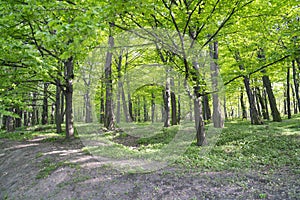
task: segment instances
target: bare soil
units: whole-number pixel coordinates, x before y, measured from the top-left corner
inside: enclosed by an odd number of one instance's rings
[[[83,146],[80,140],[47,142],[42,142],[41,137],[30,141],[19,142],[7,140],[0,140],[0,199],[55,199],[59,200],[64,199],[113,199],[199,199],[300,199],[300,175],[294,169],[292,170],[287,167],[275,170],[264,169],[257,171],[243,171],[231,172],[227,171],[217,172],[203,172],[200,170],[189,170],[173,167],[169,167],[149,173],[126,173],[113,169],[109,166],[104,157],[102,160],[85,153],[81,150]],[[42,172],[50,165],[56,163],[55,168],[50,172],[48,176],[41,177]]]

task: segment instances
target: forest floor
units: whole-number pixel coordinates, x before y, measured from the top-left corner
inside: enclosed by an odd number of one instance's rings
[[[147,173],[136,173],[124,172],[114,169],[108,164],[106,158],[96,157],[82,151],[83,145],[79,138],[72,141],[59,140],[51,141],[44,140],[38,136],[37,138],[24,141],[16,141],[5,139],[0,139],[0,199],[92,199],[202,199],[300,199],[300,181],[299,170],[297,174],[294,169],[287,167],[281,167],[274,170],[267,167],[257,170],[215,171],[188,170],[182,167],[171,166]]]

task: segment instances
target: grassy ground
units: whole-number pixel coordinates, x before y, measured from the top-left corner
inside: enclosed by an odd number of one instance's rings
[[[282,122],[268,122],[263,125],[255,126],[245,121],[233,121],[227,122],[225,127],[208,147],[200,147],[196,146],[195,141],[191,142],[185,139],[175,140],[180,130],[187,130],[187,127],[192,127],[193,123],[188,123],[184,125],[167,128],[161,128],[161,125],[141,124],[136,126],[142,129],[128,129],[111,132],[101,132],[98,125],[84,125],[91,130],[79,128],[77,130],[88,134],[78,134],[83,141],[96,141],[106,145],[93,145],[86,143],[84,149],[85,151],[90,153],[119,159],[134,158],[144,158],[158,160],[166,160],[173,165],[191,169],[200,169],[206,171],[214,171],[248,169],[263,169],[270,170],[287,166],[293,169],[296,173],[300,173],[298,166],[300,166],[300,116],[291,119],[286,119]],[[12,133],[0,132],[0,138],[6,138],[16,140],[22,140],[31,139],[37,137],[44,137],[42,141],[49,142],[64,138],[64,134],[56,134],[53,124],[46,126],[37,126],[24,129],[19,129]]]

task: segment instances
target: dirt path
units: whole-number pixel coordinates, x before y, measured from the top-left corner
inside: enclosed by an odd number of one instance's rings
[[[51,142],[45,143],[37,139],[32,141],[18,142],[6,140],[0,140],[0,199],[103,199],[192,199],[300,199],[300,176],[287,168],[275,171],[249,172],[187,172],[186,170],[168,167],[155,172],[139,174],[135,173],[125,173],[112,169],[108,164],[105,159],[96,158],[81,151],[82,145],[79,139],[71,142]],[[47,169],[52,169],[47,177]]]

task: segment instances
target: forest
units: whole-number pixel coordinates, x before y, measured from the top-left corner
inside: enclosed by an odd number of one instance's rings
[[[55,0],[51,1],[35,0],[0,0],[0,39],[1,43],[0,60],[0,152],[1,168],[0,192],[0,199],[20,199],[26,189],[20,191],[8,180],[19,179],[10,172],[11,164],[20,166],[20,156],[30,155],[32,160],[39,160],[39,166],[21,166],[25,173],[35,173],[35,178],[48,184],[47,179],[62,169],[78,170],[81,174],[64,185],[55,184],[51,187],[66,188],[91,179],[91,173],[86,171],[91,161],[72,161],[73,157],[93,156],[105,172],[116,168],[130,174],[135,174],[134,180],[140,182],[140,191],[125,192],[117,188],[115,196],[104,191],[100,196],[91,189],[94,185],[83,185],[90,193],[83,193],[84,189],[75,189],[78,195],[56,192],[57,188],[47,193],[33,183],[37,194],[26,193],[24,197],[31,199],[59,199],[63,198],[87,199],[172,199],[176,197],[164,185],[149,187],[138,174],[146,171],[155,180],[165,174],[172,183],[177,181],[170,173],[183,175],[183,183],[196,191],[179,190],[178,199],[279,199],[299,199],[300,147],[300,98],[299,94],[300,74],[300,8],[298,0],[103,0]],[[230,173],[229,182],[224,183],[229,189],[220,193],[210,190],[215,184],[209,181],[201,193],[190,179],[200,172],[222,172],[215,178],[220,181]],[[56,154],[51,145],[70,153],[61,157],[50,156]],[[27,147],[17,154],[17,145],[34,145],[34,150]],[[252,173],[267,181],[265,185],[257,179],[248,180]],[[104,183],[106,190],[114,190],[111,182]],[[128,187],[134,187],[125,181],[129,176],[119,178]],[[257,188],[249,187],[250,181],[259,182]],[[233,187],[244,188],[233,193],[228,190]],[[191,177],[184,176],[183,168]],[[148,188],[143,196],[142,188]]]

